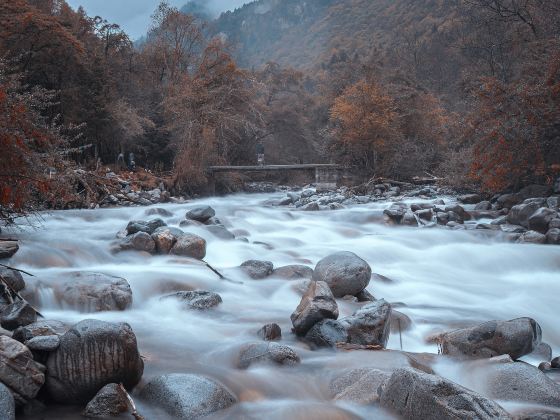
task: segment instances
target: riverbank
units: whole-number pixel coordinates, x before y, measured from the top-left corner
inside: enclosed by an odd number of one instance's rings
[[[473,390],[493,407],[516,415],[541,403],[539,410],[554,412],[557,372],[554,368],[543,373],[535,367],[560,354],[554,296],[560,248],[532,244],[520,245],[481,229],[471,229],[467,219],[463,230],[412,228],[393,221],[391,209],[395,202],[406,203],[407,213],[416,202],[441,207],[460,205],[469,213],[476,204],[459,204],[457,197],[442,190],[410,196],[405,190],[386,198],[369,195],[368,201],[351,196],[338,210],[329,210],[330,203],[317,203],[321,211],[301,211],[308,203],[343,193],[308,193],[302,192],[231,195],[155,206],[56,211],[44,216],[42,229],[19,232],[20,248],[7,262],[35,275],[26,277],[21,294],[48,319],[60,322],[48,335],[56,335],[61,342],[69,338],[84,319],[93,318],[114,325],[129,324],[144,365],[142,379],[130,392],[140,412],[147,418],[179,418],[167,410],[164,395],[189,395],[189,388],[219,390],[219,401],[208,401],[199,393],[194,394],[215,410],[210,417],[325,418],[395,418],[406,413],[375,391],[382,382],[389,395],[400,395],[394,383],[415,383],[426,391],[436,381],[452,381]],[[512,360],[464,357],[454,353],[441,334],[494,321],[500,323],[522,317],[534,319],[542,333],[530,322],[508,329],[506,342],[520,343],[522,349],[501,348]],[[375,314],[371,332],[384,325],[390,327],[364,344],[346,336],[346,346],[326,347],[292,329],[300,324],[293,315],[302,303],[326,300],[332,308],[325,319],[313,319],[322,338],[319,343],[330,343],[322,325],[343,333],[359,319],[359,311]],[[355,290],[344,296],[337,292],[317,300],[309,295],[309,278],[328,284],[330,280],[322,276],[321,261],[343,250],[359,257],[358,272],[373,272],[365,288],[369,296]],[[73,418],[84,409],[87,401],[75,407],[65,407],[69,401],[54,400],[49,386],[43,385],[21,418]],[[139,373],[138,360],[132,347],[126,376]],[[200,261],[202,245],[195,238],[204,240],[204,260],[227,279],[222,279]],[[412,367],[430,376],[415,374],[401,381],[402,369]],[[47,368],[45,384],[49,382],[49,356],[33,360]],[[295,193],[301,197],[290,204],[278,205]],[[455,394],[470,398],[471,393],[449,386]],[[146,388],[162,398],[158,401],[148,398]],[[262,340],[276,332],[273,345]],[[437,354],[445,341],[448,355]],[[171,374],[204,376],[189,377],[161,377]],[[385,302],[391,306],[390,314],[382,309]],[[147,223],[158,218],[164,223]],[[351,275],[344,282],[354,284]],[[146,248],[134,249],[138,242]],[[438,404],[425,400],[428,407]]]

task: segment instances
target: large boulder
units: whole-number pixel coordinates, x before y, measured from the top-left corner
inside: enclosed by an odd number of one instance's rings
[[[372,368],[356,368],[354,369],[346,370],[336,375],[331,381],[329,387],[331,395],[334,400],[338,400],[349,401],[356,404],[371,405],[379,400],[379,393],[381,385],[387,381],[391,375],[378,369]]]
[[[348,340],[348,333],[342,324],[335,320],[331,319],[327,319],[317,323],[309,330],[305,336],[305,340],[310,343],[314,347],[334,347],[339,343],[346,343]]]
[[[395,223],[399,224],[408,210],[408,206],[404,203],[393,203],[389,208],[385,209],[383,213],[389,220]]]
[[[21,273],[15,270],[10,269],[2,267],[0,267],[0,279],[5,283],[13,290],[17,292],[22,291],[25,287],[25,282]]]
[[[246,369],[255,364],[265,363],[290,366],[295,365],[300,363],[300,359],[296,352],[290,347],[274,342],[258,342],[256,343],[249,343],[243,346],[240,350],[237,362],[237,367],[241,369]]]
[[[525,232],[520,235],[516,242],[520,243],[535,244],[544,244],[547,242],[547,238],[544,234],[531,230],[526,232]]]
[[[193,208],[186,213],[186,218],[197,221],[203,223],[207,222],[210,219],[216,215],[215,211],[212,207],[208,206],[200,206]]]
[[[29,349],[21,343],[7,336],[0,336],[0,382],[7,386],[16,395],[20,401],[27,401],[33,399],[37,394],[45,381],[45,367],[34,361],[33,355]]]
[[[120,414],[128,411],[128,401],[126,395],[118,384],[112,383],[103,387],[99,391],[87,405],[83,413],[85,417],[92,418],[106,418],[120,415]]]
[[[63,302],[76,309],[83,312],[92,312],[107,311],[124,310],[128,308],[132,305],[132,291],[126,279],[99,273],[78,272],[71,274],[69,279],[62,284],[59,291],[60,298]]]
[[[182,302],[184,308],[189,309],[207,310],[215,307],[222,303],[222,299],[220,295],[216,293],[208,291],[197,290],[195,291],[181,291],[163,297],[162,299],[174,298]]]
[[[546,242],[549,244],[556,245],[560,245],[560,228],[553,228],[548,231],[546,235]]]
[[[508,221],[510,224],[522,226],[529,229],[529,220],[532,215],[540,208],[540,204],[537,202],[527,202],[529,203],[524,203],[513,206],[508,214]]]
[[[129,235],[122,239],[119,245],[120,249],[124,251],[131,250],[142,251],[150,253],[154,252],[156,247],[155,241],[153,239],[150,234],[143,231]]]
[[[60,344],[56,351],[50,353],[47,362],[46,388],[51,397],[58,403],[67,404],[84,404],[91,400],[102,387],[110,383],[123,383],[127,389],[131,389],[140,381],[143,371],[143,362],[138,351],[136,338],[130,326],[125,323],[112,323],[96,320],[84,320],[75,325],[60,338]]]
[[[288,265],[274,269],[272,275],[276,277],[289,280],[304,279],[311,279],[313,275],[313,269],[307,266],[303,265]]]
[[[537,322],[530,318],[518,318],[507,321],[490,321],[473,327],[455,330],[441,335],[440,340],[443,354],[460,357],[481,358],[489,358],[501,355],[508,354],[514,360],[535,350],[541,342],[542,333],[541,328]]]
[[[504,194],[498,197],[496,204],[497,204],[497,207],[501,209],[501,208],[510,209],[514,206],[522,202],[523,198],[520,194],[516,193],[511,193],[507,194]]]
[[[296,334],[302,336],[306,334],[315,324],[325,319],[337,319],[339,314],[338,307],[330,288],[325,282],[319,281],[311,281],[307,290],[296,309],[291,316],[291,320]]]
[[[391,305],[382,299],[366,305],[359,309],[351,316],[341,319],[340,322],[344,327],[348,334],[348,343],[367,346],[370,345],[380,346],[385,349],[390,334],[391,316]]]
[[[481,202],[481,197],[477,194],[467,194],[465,195],[459,196],[458,199],[461,203],[466,204],[476,204]]]
[[[318,262],[313,273],[312,280],[326,282],[331,289],[335,297],[343,297],[347,295],[356,295],[367,287],[370,281],[372,270],[368,263],[352,252],[340,252],[329,255]]]
[[[0,260],[9,258],[13,256],[19,249],[19,247],[17,241],[0,240]]]
[[[201,260],[206,256],[206,241],[202,238],[196,235],[188,233],[185,234],[177,238],[177,239],[170,251],[170,254],[189,257]]]
[[[0,382],[0,411],[3,420],[15,420],[15,403],[13,395],[10,391],[4,384]]]
[[[537,368],[524,362],[512,362],[511,359],[509,363],[488,363],[480,367],[478,375],[484,379],[482,393],[486,396],[493,399],[503,401],[511,401],[560,407],[560,385],[555,382]]]
[[[511,418],[504,409],[494,402],[476,393],[439,376],[428,374],[412,368],[403,368],[395,371],[383,387],[381,393],[380,402],[381,406],[396,413],[405,419],[422,419],[455,420],[461,419],[494,420],[507,420]]]
[[[229,407],[237,402],[235,395],[222,384],[215,380],[200,375],[174,373],[155,377],[139,392],[142,399],[166,411],[168,415],[175,419],[188,420],[199,418]]]
[[[542,207],[537,210],[529,217],[528,224],[529,229],[545,234],[548,231],[550,222],[557,217],[558,213],[554,210],[549,208]]]
[[[250,278],[255,279],[263,279],[269,276],[273,273],[273,263],[269,261],[249,260],[242,263],[240,267]]]

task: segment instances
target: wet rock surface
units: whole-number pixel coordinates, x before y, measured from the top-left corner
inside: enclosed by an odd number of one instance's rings
[[[84,320],[75,325],[60,337],[60,344],[56,351],[50,353],[47,363],[46,389],[53,400],[63,404],[88,403],[103,386],[111,383],[123,383],[127,389],[131,389],[140,381],[143,371],[143,362],[139,354],[135,336],[129,325],[125,323],[111,323],[95,320]]]
[[[222,303],[222,299],[220,295],[214,292],[195,290],[197,291],[181,291],[162,297],[162,299],[174,299],[180,301],[185,309],[190,309],[205,310],[217,307],[218,305]]]
[[[15,403],[13,395],[10,391],[4,384],[0,382],[0,412],[3,420],[15,420]]]
[[[269,276],[273,273],[273,263],[269,261],[249,260],[242,263],[240,267],[250,278],[257,280],[263,279]]]
[[[339,343],[346,343],[348,340],[348,333],[342,324],[335,320],[331,319],[326,319],[315,324],[305,335],[305,341],[312,344],[315,347],[335,347]]]
[[[348,342],[352,344],[363,345],[367,346],[372,345],[384,348],[386,347],[390,332],[391,305],[382,299],[366,305],[358,310],[351,316],[341,319],[340,324],[346,329],[348,336]]]
[[[367,405],[378,402],[380,394],[380,387],[390,378],[391,374],[375,368],[357,368],[343,371],[334,376],[329,385],[329,389],[334,400],[349,401],[353,403]]]
[[[199,206],[189,210],[186,214],[186,218],[197,221],[203,223],[207,222],[210,219],[215,216],[216,212],[212,207],[208,206]]]
[[[255,364],[274,364],[279,365],[292,366],[300,363],[300,359],[297,353],[290,347],[273,342],[263,343],[265,342],[259,342],[257,343],[249,343],[245,345],[240,349],[237,363],[237,367],[241,369],[246,369]]]
[[[128,411],[127,397],[118,384],[111,383],[106,385],[102,388],[99,391],[87,405],[83,414],[89,418],[104,418],[116,416]]]
[[[229,407],[237,402],[236,396],[220,382],[201,375],[173,373],[155,377],[140,391],[140,398],[163,409],[174,418],[187,420],[203,417]]]
[[[304,335],[317,323],[325,319],[337,319],[339,314],[338,306],[330,289],[326,282],[318,281],[311,281],[307,290],[296,309],[291,316],[291,320],[296,334],[300,335]]]
[[[328,284],[332,291],[335,297],[343,297],[347,295],[355,296],[368,286],[372,273],[371,268],[368,263],[353,253],[349,252],[340,252],[328,256],[319,261],[316,266],[311,280],[318,281],[322,281]]]
[[[272,341],[281,339],[282,335],[281,327],[275,323],[270,323],[272,324],[267,324],[262,327],[257,333],[257,335],[266,341]]]
[[[201,260],[206,256],[206,241],[202,238],[198,236],[193,234],[186,233],[177,238],[174,244],[170,250],[170,254],[182,256],[189,257]]]

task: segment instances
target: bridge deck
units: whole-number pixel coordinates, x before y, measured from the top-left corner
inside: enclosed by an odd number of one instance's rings
[[[271,171],[294,170],[328,169],[340,169],[344,168],[340,165],[334,164],[293,164],[291,165],[260,165],[250,166],[211,166],[207,168],[207,172],[221,172],[250,171],[254,172],[259,171]]]

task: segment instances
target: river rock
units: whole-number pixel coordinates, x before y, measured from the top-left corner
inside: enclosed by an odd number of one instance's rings
[[[196,235],[188,233],[186,233],[177,238],[177,239],[173,246],[170,250],[170,254],[194,258],[200,260],[204,259],[206,255],[206,241],[202,238]]]
[[[300,359],[296,352],[290,347],[273,342],[259,342],[257,343],[249,343],[243,346],[240,350],[237,363],[237,367],[241,369],[246,369],[256,363],[269,363],[281,365],[295,365],[300,363]]]
[[[476,393],[439,376],[428,374],[412,368],[403,368],[395,371],[384,385],[381,391],[380,402],[381,406],[392,411],[405,419],[422,419],[455,420],[459,419],[500,420],[507,420],[511,417],[496,403]]]
[[[560,196],[550,196],[552,197],[548,197],[546,201],[547,207],[551,209],[556,211],[560,211]]]
[[[529,229],[529,220],[532,215],[539,209],[540,205],[536,202],[530,202],[528,203],[524,203],[513,206],[508,214],[508,221],[510,224],[522,226]]]
[[[13,333],[12,338],[24,344],[35,337],[43,336],[58,335],[64,334],[69,328],[62,322],[54,320],[43,320],[43,319],[16,329]]]
[[[352,295],[354,296],[366,288],[369,284],[372,272],[368,263],[353,253],[349,252],[340,252],[329,255],[318,262],[313,273],[312,280],[317,281],[323,281],[327,283],[331,289],[335,297],[343,297],[347,295]]]
[[[529,217],[528,221],[528,225],[529,229],[536,231],[540,233],[545,234],[548,230],[550,221],[556,218],[558,213],[556,211],[549,208],[542,207],[537,210]]]
[[[405,226],[417,227],[418,226],[418,222],[413,212],[411,211],[407,211],[404,215],[402,219],[401,224]],[[430,212],[432,211],[430,210],[426,210]]]
[[[555,357],[551,362],[551,367],[556,369],[560,369],[560,357]]]
[[[257,333],[257,335],[266,341],[272,341],[281,339],[282,334],[281,329],[279,325],[275,323],[270,323],[272,324],[267,324],[262,327]]]
[[[215,216],[216,212],[212,207],[208,206],[199,206],[189,210],[186,214],[186,218],[194,220],[203,223],[207,222],[211,218]]]
[[[373,302],[377,300],[371,293],[366,290],[368,289],[364,289],[359,293],[354,296],[357,298],[358,302]]]
[[[492,209],[492,205],[490,201],[482,201],[475,205],[475,210],[480,211],[488,211]]]
[[[445,212],[449,213],[448,214],[449,221],[453,221],[462,222],[470,219],[470,215],[468,213],[462,206],[458,204],[453,204],[455,205],[449,205],[445,207]]]
[[[408,209],[408,206],[404,203],[393,203],[390,207],[384,210],[384,215],[388,217],[392,221],[398,224],[400,224],[404,216]]]
[[[387,381],[391,375],[378,369],[365,367],[347,370],[335,376],[330,383],[329,388],[332,398],[335,400],[349,401],[356,404],[371,405],[379,400],[379,392],[381,385]]]
[[[0,267],[0,280],[4,281],[11,289],[17,292],[22,291],[25,287],[25,282],[21,273],[15,270],[7,269],[9,268]]]
[[[47,365],[46,389],[55,402],[66,404],[84,404],[91,400],[102,387],[110,383],[123,383],[127,389],[131,389],[140,381],[143,371],[143,362],[138,351],[136,338],[130,326],[125,323],[110,323],[92,319],[82,321],[75,325],[60,338],[60,344],[57,350],[49,354]]]
[[[263,279],[269,276],[273,273],[273,263],[269,261],[249,260],[242,263],[240,267],[250,278],[255,279]]]
[[[120,414],[128,411],[128,402],[127,397],[118,384],[112,383],[106,385],[102,388],[99,391],[87,405],[84,411],[84,416],[91,418],[105,418],[113,416],[119,416]]]
[[[158,218],[159,219],[153,219],[149,221],[130,221],[126,228],[127,235],[131,235],[140,232],[144,232],[148,234],[152,234],[158,228],[166,226],[166,224],[163,220]]]
[[[462,356],[474,358],[489,358],[501,355],[507,354],[514,360],[535,350],[541,341],[542,333],[540,325],[534,320],[530,318],[519,318],[507,321],[490,321],[474,327],[460,329],[443,334],[440,338],[443,354],[454,356]]]
[[[60,339],[58,335],[49,335],[47,336],[38,336],[28,340],[25,344],[30,350],[50,352],[55,350],[59,347],[60,343]]]
[[[518,243],[541,244],[545,244],[547,241],[547,237],[544,235],[538,232],[530,230],[531,231],[524,232],[517,240]]]
[[[348,334],[342,324],[333,319],[327,319],[317,323],[309,330],[305,336],[305,340],[310,343],[315,347],[335,347],[337,343],[346,343],[348,340]]]
[[[70,279],[63,283],[60,290],[60,297],[63,302],[82,312],[93,312],[123,310],[129,308],[132,304],[132,291],[126,279],[107,275],[99,273],[86,273],[78,272],[72,274]]]
[[[466,204],[476,204],[481,202],[481,197],[477,194],[466,194],[468,195],[463,195],[458,197],[458,199],[461,203]]]
[[[142,231],[129,235],[122,239],[119,245],[121,250],[125,251],[128,250],[144,251],[145,252],[151,253],[155,251],[156,245],[151,235],[147,233]]]
[[[5,385],[0,382],[0,411],[3,420],[15,420],[15,403],[13,395],[10,391]]]
[[[23,344],[7,336],[0,336],[0,382],[5,385],[20,398],[24,400],[31,400],[36,396],[45,381],[45,367],[33,360],[33,356],[30,350]]]
[[[311,279],[313,275],[313,270],[309,267],[302,265],[289,265],[274,269],[272,275],[276,277],[289,280],[306,279]]]
[[[319,281],[311,281],[307,290],[296,309],[291,316],[291,320],[296,334],[302,336],[306,334],[315,324],[325,319],[337,319],[339,314],[338,307],[330,288],[325,282]]]
[[[235,239],[235,235],[222,225],[209,225],[211,226],[206,226],[206,230],[216,237],[223,240],[233,240]]]
[[[159,208],[151,208],[146,210],[145,214],[148,216],[157,215],[165,217],[172,217],[173,213],[163,208],[157,207]]]
[[[19,247],[17,241],[14,241],[0,240],[0,260],[5,259],[11,258],[19,249]]]
[[[151,235],[156,245],[156,251],[160,254],[169,254],[169,253],[179,238],[186,234],[180,229],[176,228],[164,227],[160,227],[155,230]]]
[[[514,206],[522,202],[523,200],[522,196],[520,194],[516,193],[510,193],[508,194],[504,194],[498,197],[496,201],[497,207],[500,209],[504,208],[506,209],[510,209]]]
[[[366,305],[359,309],[351,316],[341,319],[340,322],[347,332],[348,336],[348,343],[360,345],[376,345],[385,348],[389,337],[390,329],[391,305],[383,299]]]
[[[216,293],[207,291],[195,290],[197,291],[182,291],[171,294],[164,297],[162,299],[170,298],[174,298],[180,300],[185,308],[190,309],[207,310],[216,307],[222,303],[222,299],[220,295]]]
[[[142,399],[165,410],[169,416],[175,419],[188,420],[199,418],[229,407],[237,402],[235,395],[227,388],[219,382],[201,375],[174,373],[155,377],[139,392]]]
[[[32,323],[37,320],[37,314],[30,304],[22,300],[18,300],[13,303],[5,307],[0,314],[0,325],[7,330],[14,330],[18,328]]]
[[[508,363],[490,363],[480,368],[480,374],[484,379],[483,394],[493,399],[504,401],[512,401],[560,407],[560,385],[555,382],[537,368],[524,362],[512,362]]]
[[[560,228],[553,228],[548,231],[546,235],[546,243],[554,245],[560,245]]]

